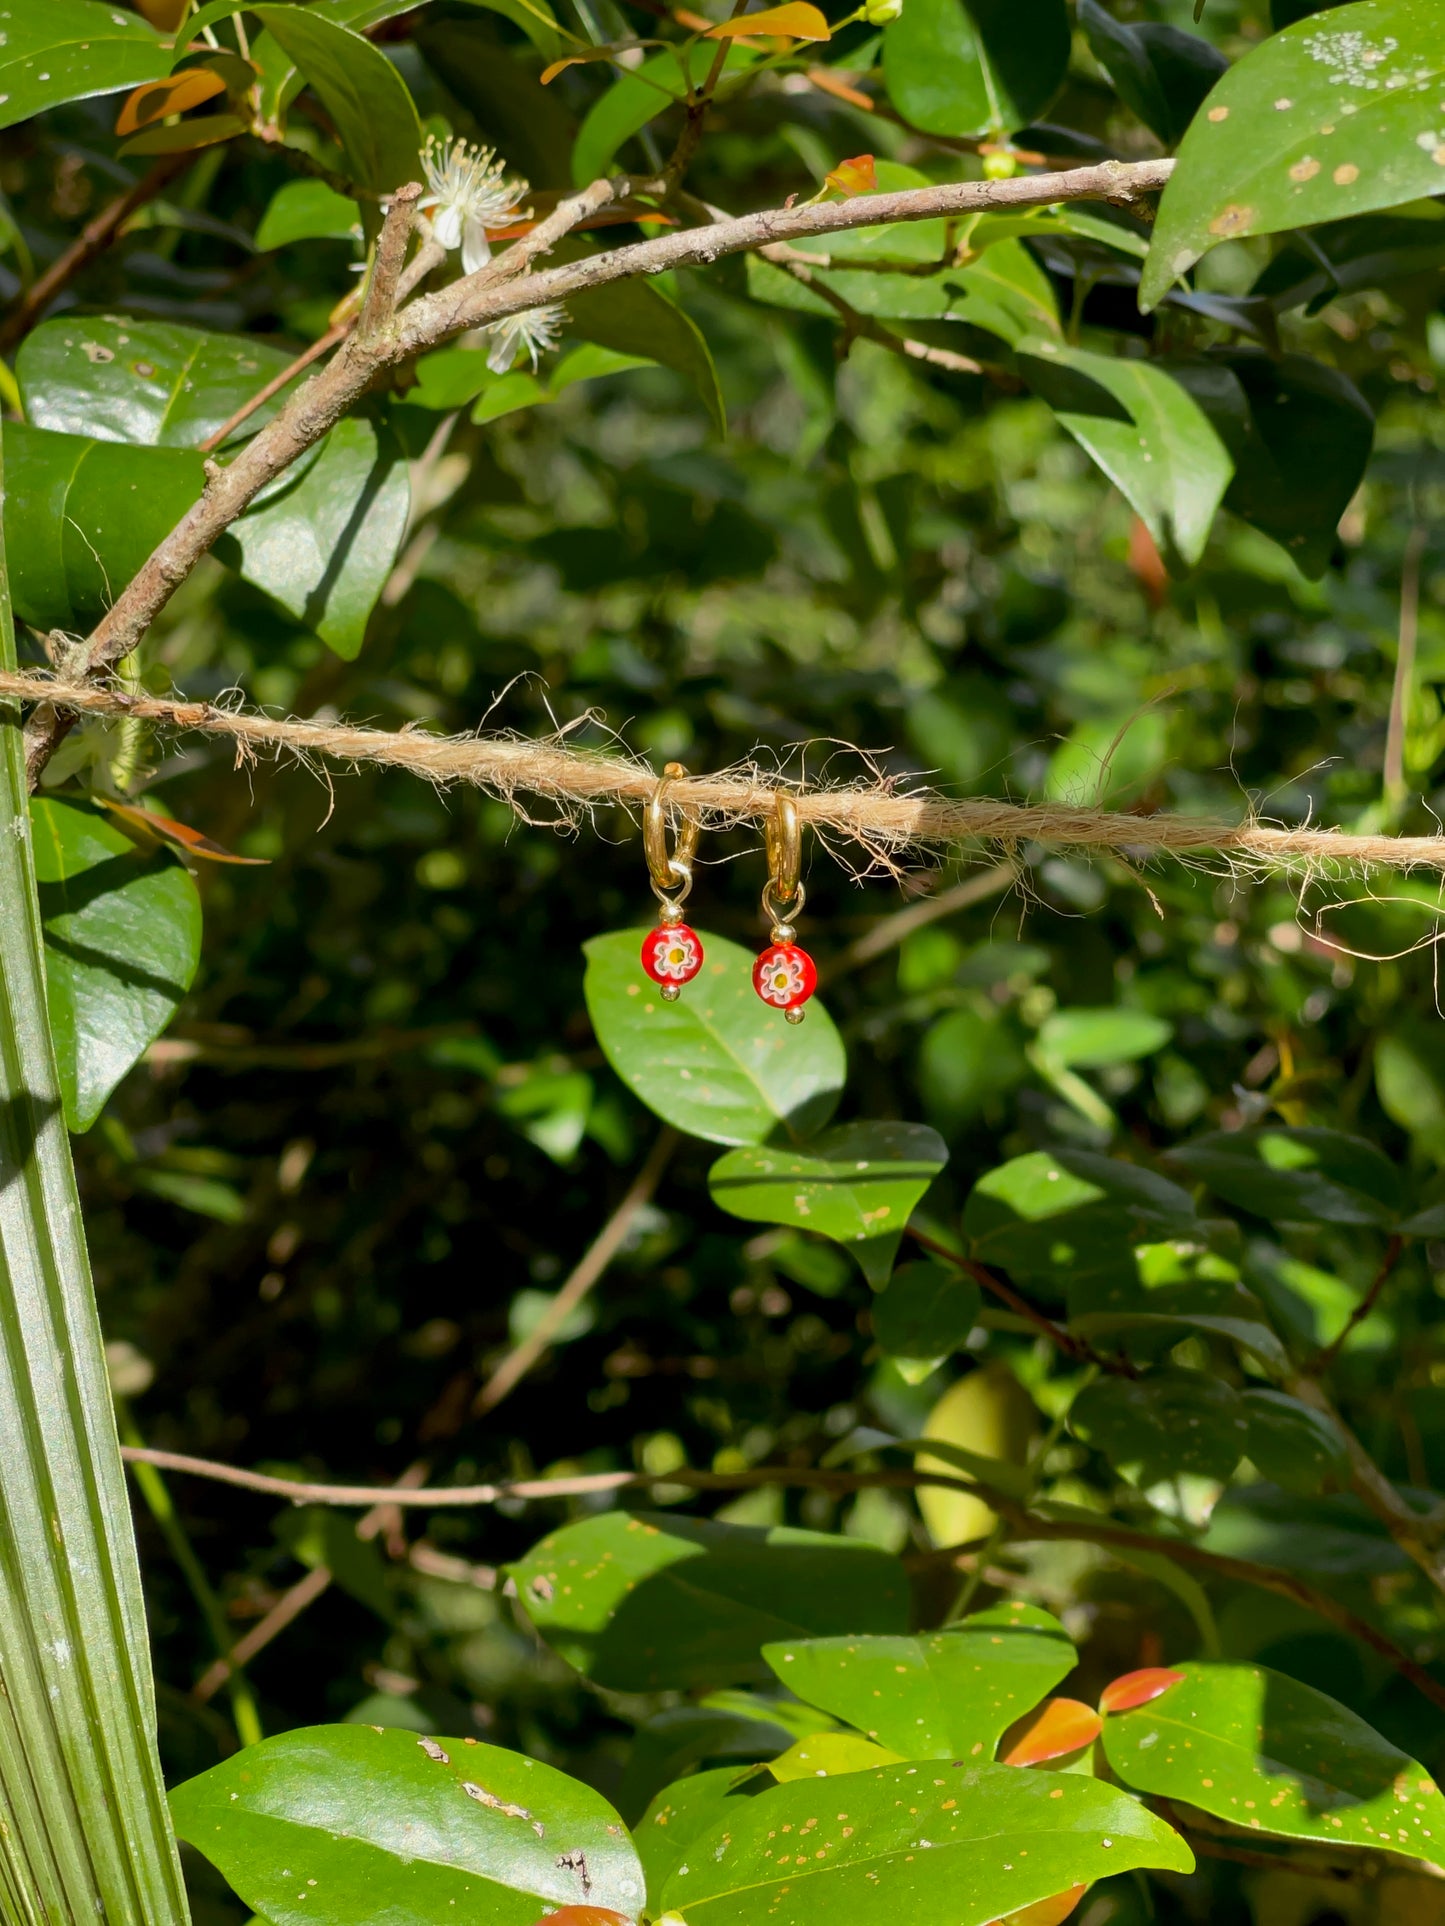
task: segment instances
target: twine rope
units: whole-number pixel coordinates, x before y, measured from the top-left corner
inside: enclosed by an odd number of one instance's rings
[[[1276,826],[1249,819],[1236,823],[1166,814],[1141,815],[1062,803],[1024,804],[985,798],[952,798],[924,789],[901,791],[892,778],[808,787],[749,768],[672,780],[668,800],[712,830],[773,818],[780,794],[794,801],[799,819],[820,833],[865,847],[872,859],[885,861],[911,847],[981,844],[1010,852],[1028,844],[1120,856],[1129,861],[1211,854],[1271,871],[1445,870],[1445,835],[1399,837],[1308,826]],[[596,805],[643,806],[656,791],[658,775],[641,760],[502,733],[435,735],[415,726],[392,731],[334,721],[285,719],[206,702],[184,702],[23,672],[0,674],[0,697],[98,716],[139,719],[169,730],[193,731],[235,742],[238,760],[289,755],[300,761],[401,768],[442,788],[463,782],[504,798],[525,818],[522,796],[546,799],[570,820]]]

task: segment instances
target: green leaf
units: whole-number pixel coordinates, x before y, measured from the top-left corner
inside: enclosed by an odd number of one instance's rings
[[[299,1561],[311,1569],[325,1568],[340,1587],[389,1624],[398,1617],[396,1594],[390,1581],[394,1568],[387,1563],[375,1541],[358,1537],[355,1516],[324,1507],[295,1507],[284,1512],[275,1523],[276,1538]]]
[[[1348,1452],[1338,1428],[1322,1413],[1276,1389],[1252,1388],[1241,1397],[1248,1428],[1246,1453],[1265,1477],[1289,1491],[1310,1497],[1317,1493],[1326,1479],[1348,1480]]]
[[[1202,555],[1216,511],[1232,475],[1232,463],[1223,442],[1194,398],[1157,364],[1133,357],[1117,358],[1044,339],[1029,344],[1019,352],[1019,372],[1115,485],[1142,519],[1173,570],[1194,566]]]
[[[683,1860],[692,1841],[709,1832],[723,1820],[745,1811],[749,1800],[765,1787],[765,1781],[740,1783],[737,1765],[728,1765],[695,1774],[659,1791],[635,1829],[634,1839],[646,1876],[649,1911],[657,1912],[663,1887]]]
[[[676,371],[698,391],[720,436],[727,433],[726,410],[711,353],[698,325],[659,290],[641,279],[623,280],[570,296],[567,302],[568,330],[582,340],[624,356],[645,358]]]
[[[831,1777],[870,1769],[899,1762],[902,1756],[854,1733],[830,1731],[802,1738],[768,1762],[768,1769],[776,1783],[791,1783],[799,1780]]]
[[[199,896],[192,875],[167,851],[144,854],[102,812],[86,804],[50,797],[33,801],[31,815],[41,914],[45,929],[48,1009],[69,1128],[89,1130],[115,1086],[171,1020],[195,973],[199,961],[202,917]]]
[[[714,44],[697,44],[654,54],[633,71],[623,74],[596,100],[581,124],[572,150],[571,169],[573,185],[580,187],[609,174],[616,156],[625,143],[658,116],[684,98],[688,84],[700,85],[716,53]],[[758,51],[729,42],[723,74],[736,73],[752,65],[759,58]]]
[[[835,261],[862,261],[946,264],[951,258],[949,222],[943,219],[886,223],[880,226],[800,239],[796,244],[800,251],[822,254]],[[887,193],[932,187],[935,183],[922,170],[879,157],[873,166],[877,193]]]
[[[1361,1579],[1409,1571],[1411,1561],[1357,1497],[1349,1493],[1311,1499],[1266,1484],[1227,1490],[1216,1505],[1202,1544],[1206,1550],[1275,1567],[1327,1576]]]
[[[360,1926],[386,1916],[416,1926],[454,1926],[458,1920],[486,1919],[488,1926],[535,1926],[541,1908],[588,1902],[633,1916],[643,1901],[643,1873],[633,1845],[612,1807],[589,1787],[530,1757],[463,1739],[434,1740],[447,1758],[438,1760],[412,1732],[350,1724],[303,1728],[252,1746],[171,1792],[176,1831],[214,1863],[241,1898],[273,1926],[323,1919],[327,1926]],[[584,1891],[576,1855],[584,1855],[589,1889]]]
[[[1056,303],[1048,277],[1020,242],[1000,240],[969,267],[945,269],[934,275],[896,274],[864,269],[812,270],[816,285],[829,287],[858,312],[886,320],[933,320],[967,324],[1013,345],[1044,330],[1059,333]],[[747,262],[748,288],[753,298],[773,306],[822,315],[837,323],[839,313],[815,290],[767,261],[749,255]]]
[[[685,1690],[703,1684],[766,1678],[758,1650],[769,1641],[845,1631],[888,1632],[903,1629],[909,1608],[907,1580],[896,1558],[865,1542],[784,1527],[751,1528],[678,1517],[613,1511],[565,1526],[542,1541],[511,1569],[520,1601],[540,1633],[569,1663],[600,1686],[621,1691]]]
[[[319,635],[337,655],[349,660],[359,654],[370,615],[389,576],[406,527],[411,502],[408,469],[393,434],[361,415],[343,419],[327,436],[318,459],[285,488],[268,495],[231,527],[216,547],[217,556]]]
[[[1445,1801],[1424,1769],[1341,1704],[1307,1685],[1261,1666],[1194,1662],[1181,1666],[1185,1680],[1145,1706],[1106,1718],[1102,1741],[1110,1765],[1125,1783],[1140,1791],[1178,1799],[1240,1827],[1282,1837],[1377,1848],[1433,1862],[1445,1833]]]
[[[1235,465],[1223,505],[1285,547],[1305,575],[1316,580],[1325,573],[1336,546],[1338,525],[1365,472],[1373,448],[1374,418],[1367,402],[1345,374],[1309,357],[1245,352],[1170,365],[1170,372],[1193,396],[1213,424]]]
[[[1028,1065],[1013,1028],[994,1011],[986,1015],[968,1006],[950,1011],[927,1029],[920,1047],[917,1074],[918,1089],[926,1114],[947,1137],[955,1134],[1022,1081]]]
[[[34,428],[106,441],[192,449],[222,426],[241,405],[294,361],[294,354],[271,345],[170,323],[109,316],[79,318],[71,316],[42,323],[22,343],[15,367],[27,423]],[[284,391],[253,414],[230,438],[238,441],[253,434],[276,413],[287,397]]]
[[[537,377],[526,369],[515,369],[495,379],[485,388],[472,411],[471,418],[474,423],[483,424],[528,407],[546,403],[553,398]]]
[[[1063,1627],[1045,1611],[1020,1603],[1009,1603],[973,1615],[956,1628],[918,1637],[838,1638],[775,1643],[764,1648],[763,1657],[792,1693],[858,1728],[865,1736],[911,1759],[941,1758],[990,1763],[1003,1732],[1038,1704],[1075,1668],[1078,1654]]]
[[[1365,1140],[1329,1129],[1259,1127],[1230,1132],[1209,1133],[1169,1152],[1167,1158],[1233,1205],[1272,1221],[1384,1226],[1393,1222],[1403,1206],[1400,1169],[1379,1148]]]
[[[1439,193],[1445,178],[1445,148],[1439,114],[1445,55],[1436,0],[1357,0],[1298,22],[1263,42],[1223,76],[1182,141],[1174,174],[1164,191],[1140,290],[1141,308],[1154,307],[1176,279],[1221,240],[1313,226]]]
[[[0,48],[0,127],[8,127],[63,103],[138,86],[163,77],[170,69],[170,46],[140,16],[100,0],[15,0],[5,13],[6,33]]]
[[[361,34],[308,7],[262,4],[248,9],[259,18],[317,95],[335,127],[352,174],[358,184],[384,194],[421,177],[419,158],[423,136],[415,105],[398,69]]]
[[[1145,21],[1127,25],[1115,20],[1097,0],[1079,0],[1079,18],[1094,56],[1107,71],[1124,103],[1171,149],[1179,142],[1195,113],[1229,64],[1217,49],[1197,35],[1161,23]]]
[[[764,1917],[774,1926],[814,1926],[824,1918],[844,1926],[895,1926],[899,1920],[948,1920],[948,1926],[979,1926],[1077,1885],[1143,1865],[1191,1871],[1194,1859],[1182,1838],[1121,1790],[1090,1778],[941,1760],[925,1768],[901,1765],[850,1775],[843,1786],[831,1780],[775,1787],[692,1843],[686,1860],[665,1885],[660,1902],[695,1926],[745,1926]]]
[[[712,1698],[705,1704],[674,1705],[646,1720],[635,1731],[617,1802],[625,1815],[643,1809],[659,1788],[665,1787],[703,1761],[732,1761],[728,1777],[736,1780],[738,1764],[758,1764],[789,1748],[796,1735],[787,1727],[762,1715],[763,1702],[754,1695],[721,1693],[718,1698],[753,1700],[744,1712],[726,1709]],[[813,1718],[815,1731],[824,1716],[808,1714],[808,1708],[791,1708]]]
[[[885,29],[883,67],[889,98],[905,121],[926,132],[956,137],[1017,132],[1038,117],[1062,84],[1070,53],[1070,29],[1063,0],[1030,0],[1028,5],[1010,4],[1010,0],[909,0],[900,17]]]
[[[265,253],[296,242],[318,239],[361,239],[362,229],[357,202],[339,193],[322,180],[302,179],[285,183],[271,199],[254,236],[257,249]]]
[[[1042,1151],[1028,1153],[986,1173],[978,1180],[965,1205],[961,1224],[975,1260],[1004,1269],[1019,1281],[1061,1287],[1066,1280],[1083,1276],[1133,1271],[1129,1219],[1092,1172],[1077,1175],[1059,1155]]]
[[[759,1144],[776,1135],[800,1142],[828,1122],[846,1077],[843,1044],[830,1018],[814,998],[802,1026],[787,1025],[754,994],[751,953],[725,939],[703,934],[706,959],[703,970],[675,1004],[662,1001],[638,961],[644,929],[596,936],[583,947],[588,960],[585,984],[587,1006],[598,1041],[611,1066],[639,1099],[658,1115],[690,1134],[721,1144]]]
[[[1144,1011],[1119,1007],[1092,1009],[1075,1008],[1058,1011],[1046,1018],[1037,1034],[1037,1049],[1052,1061],[1068,1068],[1104,1068],[1137,1061],[1162,1049],[1173,1035],[1172,1025]]]
[[[0,1171],[0,1463],[0,1652],[4,1653],[0,1727],[0,1825],[4,1825],[4,1910],[25,1922],[113,1921],[118,1926],[184,1926],[189,1914],[165,1806],[144,1603],[106,1365],[47,1015],[44,952],[31,843],[20,712],[8,703],[0,708]],[[0,669],[14,674],[16,659],[4,555],[0,547]]]
[[[6,543],[15,558],[12,581],[15,611],[41,632],[56,628],[83,632],[110,608],[119,590],[144,564],[151,552],[198,498],[204,484],[203,457],[188,450],[137,447],[52,432],[7,420],[3,433],[8,479],[4,508]]]
[[[903,1265],[887,1280],[887,1287],[874,1304],[872,1314],[874,1333],[883,1352],[894,1358],[906,1382],[921,1383],[945,1359],[962,1346],[977,1321],[982,1293],[972,1280],[931,1261]]]
[[[857,1122],[832,1128],[799,1149],[776,1146],[749,1146],[731,1151],[711,1167],[708,1184],[715,1203],[731,1214],[751,1221],[785,1224],[811,1230],[845,1245],[876,1290],[885,1284],[910,1214],[947,1160],[947,1149],[938,1134],[925,1125],[890,1122]]]
[[[1178,1474],[1194,1474],[1217,1479],[1227,1478],[1247,1448],[1247,1426],[1238,1395],[1231,1385],[1197,1371],[1175,1370],[1158,1371],[1140,1380],[1109,1378],[1086,1385],[1069,1410],[1069,1427],[1076,1437],[1100,1450],[1114,1467],[1145,1487]]]
[[[1173,1340],[1191,1329],[1230,1339],[1255,1355],[1271,1369],[1284,1370],[1288,1361],[1283,1345],[1269,1325],[1261,1302],[1237,1281],[1205,1279],[1142,1290],[1135,1280],[1126,1278],[1101,1288],[1091,1280],[1070,1295],[1070,1330],[1088,1339],[1133,1331],[1147,1337],[1152,1332]]]

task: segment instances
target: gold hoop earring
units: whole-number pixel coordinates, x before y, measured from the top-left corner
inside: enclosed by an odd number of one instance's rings
[[[668,790],[671,784],[688,773],[680,763],[668,762],[645,807],[643,825],[644,845],[653,891],[663,911],[658,924],[643,941],[640,961],[647,976],[659,985],[663,1001],[677,1001],[682,985],[692,980],[702,968],[705,953],[698,934],[683,921],[682,906],[692,887],[692,867],[700,834],[696,819],[681,809],[672,848],[668,847]]]

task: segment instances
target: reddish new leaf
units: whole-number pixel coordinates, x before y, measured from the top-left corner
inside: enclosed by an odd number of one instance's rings
[[[993,1926],[1060,1926],[1074,1911],[1089,1888],[1081,1883],[1051,1898],[1039,1901],[1001,1917]]]
[[[225,82],[219,74],[209,69],[198,67],[144,84],[133,91],[124,102],[115,125],[116,134],[134,134],[172,115],[181,113],[225,91]]]
[[[867,154],[841,161],[825,178],[825,185],[847,196],[852,196],[876,192],[877,184],[874,155]]]
[[[831,31],[823,14],[807,0],[789,0],[784,4],[753,14],[744,14],[709,27],[705,37],[717,39],[757,35],[783,36],[815,42],[825,42],[831,38]]]
[[[1162,1667],[1147,1667],[1122,1675],[1110,1683],[1101,1694],[1099,1710],[1106,1714],[1126,1711],[1150,1702],[1181,1681],[1185,1675],[1178,1671]]]
[[[268,863],[270,859],[250,858],[234,854],[212,839],[176,819],[107,798],[99,798],[108,810],[144,833],[172,842],[194,857],[210,861],[237,865],[258,866]]]
[[[634,1922],[628,1916],[607,1908],[585,1905],[576,1905],[549,1912],[537,1922],[537,1926],[634,1926]]]
[[[1069,1698],[1053,1698],[1005,1732],[1000,1743],[1000,1762],[1007,1765],[1030,1766],[1068,1755],[1090,1744],[1102,1728],[1101,1716],[1091,1707]]]

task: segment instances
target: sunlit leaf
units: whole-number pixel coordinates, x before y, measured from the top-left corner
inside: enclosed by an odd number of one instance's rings
[[[0,43],[0,128],[12,125],[65,102],[137,87],[161,79],[172,64],[168,45],[144,18],[101,0],[21,0],[7,9],[4,41]]]
[[[1102,1725],[1099,1712],[1082,1702],[1066,1698],[1054,1698],[1026,1717],[1003,1735],[999,1755],[1001,1763],[1017,1767],[1034,1766],[1081,1750],[1097,1737]]]
[[[839,162],[825,177],[826,185],[845,195],[851,196],[875,192],[878,186],[874,156],[868,154]]]
[[[828,41],[831,37],[831,30],[824,15],[807,0],[787,0],[784,4],[756,13],[745,13],[707,28],[706,39],[723,39],[751,35],[782,36],[816,42]]]
[[[194,857],[220,863],[252,866],[267,864],[271,859],[236,855],[203,833],[178,820],[151,809],[138,807],[104,797],[99,799],[107,810],[149,836],[173,843]]]
[[[1106,1714],[1122,1712],[1151,1702],[1184,1679],[1185,1673],[1163,1667],[1147,1667],[1119,1676],[1106,1686],[1100,1697],[1099,1710]]]

